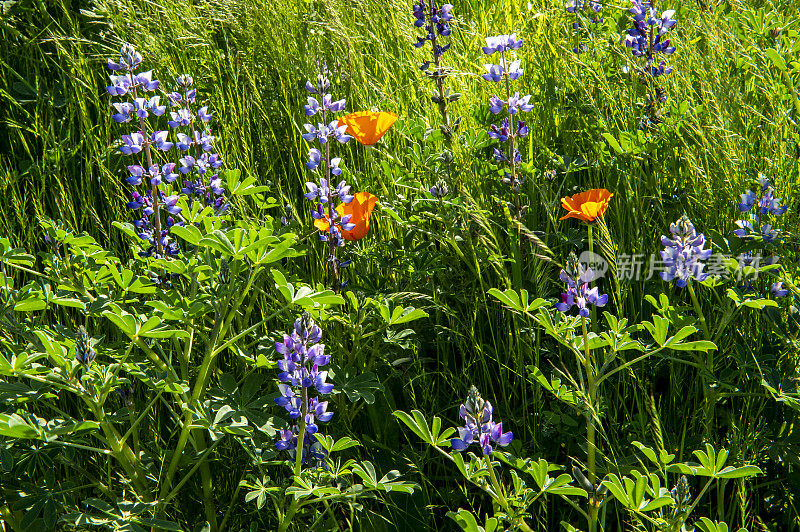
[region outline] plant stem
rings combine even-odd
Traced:
[[[703,376],[702,382],[704,402],[704,429],[707,439],[713,431],[714,427],[714,394],[710,389],[710,384],[707,377]],[[687,287],[696,312],[698,317],[698,320],[706,338],[709,342],[712,338],[705,319],[703,312],[692,285],[692,279],[687,280]],[[712,376],[714,373],[714,367],[715,363],[713,350],[709,349],[706,355],[706,369]]]
[[[288,510],[286,512],[281,520],[278,528],[278,532],[284,532],[288,529],[291,524],[293,518],[298,508],[298,501],[292,496],[292,500]]]
[[[588,331],[585,317],[581,316],[582,330],[585,356],[584,357],[586,377],[587,377],[588,404],[586,417],[587,421],[587,466],[590,483],[594,486],[597,480],[596,473],[595,450],[596,432],[594,410],[596,399],[596,386],[594,380],[594,366],[588,341]],[[589,516],[588,524],[589,532],[595,532],[597,523],[597,509],[590,497]]]
[[[687,287],[694,306],[694,308],[698,316],[698,320],[704,333],[706,339],[711,340],[712,338],[705,318],[703,312],[692,285],[692,281],[690,278],[687,282]],[[713,352],[709,351],[710,356],[709,360],[713,361]],[[713,367],[708,368],[713,372]]]
[[[490,481],[497,497],[498,502],[508,515],[510,521],[520,529],[529,532],[534,532],[521,516],[513,517],[512,519],[512,510],[495,473],[490,455],[485,455],[484,459],[490,474]]]
[[[156,231],[153,237],[157,250],[158,256],[163,257],[163,249],[161,243],[161,233],[162,229],[160,215],[160,205],[157,185],[151,184],[151,189],[154,214],[156,225]],[[144,138],[143,143],[147,161],[147,171],[149,171],[153,164],[151,149],[151,140],[148,134],[146,121],[144,117],[140,117],[140,125],[141,133]],[[133,97],[137,98],[137,92],[134,84],[133,91]]]
[[[438,107],[441,115],[444,128],[443,132],[446,146],[451,150],[452,140],[452,131],[450,127],[447,105],[447,99],[445,98],[444,83],[444,76],[440,62],[440,54],[438,53],[437,36],[437,29],[435,24],[428,18],[431,28],[432,39],[431,39],[434,70],[434,76],[437,86]],[[430,5],[431,13],[435,5],[434,0],[431,0]]]
[[[297,477],[301,474],[302,468],[302,459],[304,443],[304,438],[306,427],[305,418],[308,411],[308,392],[306,387],[302,387],[301,410],[300,421],[298,427],[297,441],[295,462],[294,469],[294,473]],[[305,365],[304,355],[301,360],[301,365]]]
[[[509,140],[509,149],[508,162],[511,168],[511,187],[514,192],[515,204],[515,216],[519,216],[520,206],[520,186],[518,182],[517,176],[515,154],[515,130],[512,116],[509,112],[508,118]],[[505,52],[500,52],[504,78],[506,93],[506,99],[507,105],[510,101],[510,78],[508,70],[508,64],[505,58]]]

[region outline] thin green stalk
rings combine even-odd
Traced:
[[[714,432],[714,412],[715,392],[710,389],[710,384],[705,374],[702,379],[704,403],[704,429],[707,439]],[[698,320],[707,340],[712,338],[699,302],[694,290],[692,281],[690,278],[687,283],[687,287],[696,312],[698,316]],[[715,365],[714,350],[709,349],[706,354],[706,369],[709,374],[714,375]]]
[[[522,530],[529,532],[534,532],[521,516],[512,517],[513,513],[512,509],[496,476],[490,454],[483,457],[490,474],[490,480],[501,507],[506,511],[511,522]]]
[[[587,419],[587,466],[590,482],[593,486],[597,483],[595,456],[596,435],[595,416],[596,393],[597,387],[594,381],[594,365],[589,347],[588,332],[585,317],[581,316],[582,331],[584,343],[584,357],[587,382],[588,400],[586,419]],[[588,526],[590,532],[595,532],[597,525],[597,508],[590,500]]]

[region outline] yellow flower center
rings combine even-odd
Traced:
[[[605,202],[594,202],[590,201],[582,204],[581,209],[584,214],[591,218],[596,218],[604,206]]]

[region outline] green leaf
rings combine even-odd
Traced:
[[[652,322],[643,321],[642,324],[650,333],[653,338],[659,346],[665,346],[669,324],[669,320],[654,313]]]
[[[197,226],[191,225],[186,225],[182,226],[174,225],[170,229],[170,233],[193,245],[198,246],[202,238],[202,234]]]
[[[619,143],[614,136],[607,132],[603,132],[602,136],[608,143],[611,147],[617,154],[622,154],[626,151],[621,147]]]
[[[183,532],[183,530],[179,524],[169,521],[158,519],[141,518],[137,521],[142,525],[159,529],[176,532]]]
[[[759,467],[751,465],[744,466],[738,467],[729,466],[723,469],[717,474],[717,478],[726,479],[745,478],[762,474],[764,473]]]
[[[527,313],[529,314],[538,309],[547,306],[548,302],[540,297],[530,302],[527,290],[523,289],[518,292],[512,289],[501,291],[496,288],[491,288],[487,293],[496,298],[504,305],[511,310],[520,313]]]
[[[44,310],[46,308],[47,304],[41,293],[37,293],[15,303],[14,311],[19,312],[31,312]]]
[[[217,425],[222,422],[233,416],[236,412],[233,408],[228,405],[223,405],[217,412],[213,421],[213,425]]]
[[[659,466],[660,464],[655,452],[652,448],[648,447],[641,443],[637,441],[633,441],[632,444],[636,447],[649,459],[653,462],[654,465]]]
[[[764,53],[776,67],[780,69],[781,71],[786,72],[787,68],[786,60],[780,55],[778,51],[772,48],[768,48]]]
[[[606,476],[605,480],[602,481],[602,485],[606,486],[613,496],[624,506],[628,508],[634,508],[629,497],[625,486],[617,475],[612,473]]]
[[[375,391],[383,391],[383,385],[379,382],[376,374],[369,371],[359,373],[356,368],[348,366],[348,367],[334,369],[337,386],[337,390],[343,392],[352,403],[362,398],[368,404],[373,404],[375,401]]]
[[[648,502],[641,507],[640,506],[640,511],[647,512],[655,510],[665,506],[673,504],[673,499],[669,496],[660,496]]]
[[[398,306],[393,309],[392,315],[388,321],[388,325],[397,325],[416,320],[421,318],[428,317],[428,315],[425,311],[411,307],[404,308],[400,306]]]
[[[40,433],[38,429],[33,427],[23,418],[16,414],[0,414],[0,435],[20,439],[39,439]]]
[[[337,440],[333,445],[330,450],[330,452],[336,452],[345,450],[354,447],[360,446],[359,442],[351,438],[344,436]]]
[[[456,512],[448,511],[446,515],[448,517],[455,521],[462,530],[466,532],[485,532],[484,528],[479,526],[474,515],[466,509],[460,509]]]

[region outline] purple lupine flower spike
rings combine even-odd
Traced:
[[[780,231],[773,226],[774,222],[788,210],[788,205],[781,205],[781,199],[775,196],[775,192],[769,180],[760,173],[757,181],[762,193],[760,197],[757,192],[749,189],[741,196],[742,203],[736,204],[741,212],[748,212],[757,207],[755,213],[750,215],[749,220],[736,220],[737,229],[733,233],[741,238],[752,239],[760,239],[767,243],[779,241]]]
[[[462,451],[466,449],[473,443],[478,443],[484,456],[491,455],[494,449],[492,443],[505,447],[510,444],[513,439],[513,432],[502,433],[502,423],[496,423],[492,420],[493,410],[491,403],[482,399],[476,387],[472,386],[469,391],[467,401],[459,407],[459,414],[464,422],[464,426],[458,428],[459,437],[450,440],[451,448],[455,451]]]
[[[453,18],[452,12],[453,4],[445,4],[438,6],[436,2],[424,0],[416,0],[412,7],[412,13],[415,19],[414,25],[423,30],[423,35],[412,45],[420,49],[427,41],[431,42],[434,55],[437,59],[447,51],[450,47],[450,43],[441,46],[440,38],[451,36],[451,29],[449,24]]]
[[[331,394],[334,385],[326,382],[327,372],[319,370],[330,362],[330,356],[324,354],[324,345],[319,343],[322,338],[322,331],[310,317],[308,313],[304,313],[302,317],[297,319],[290,334],[284,334],[282,340],[275,343],[275,351],[282,356],[277,365],[280,371],[278,375],[280,396],[275,399],[276,404],[286,410],[291,420],[302,419],[305,425],[304,440],[304,462],[306,452],[311,450],[319,429],[317,422],[329,422],[334,413],[328,411],[328,401],[322,401],[317,397],[309,397],[307,405],[303,405],[303,396],[307,397],[312,387],[321,395]],[[296,449],[299,429],[296,424],[290,429],[282,430],[280,439],[275,445],[279,451],[287,450],[292,456]]]
[[[712,249],[705,249],[705,238],[703,234],[698,234],[694,226],[685,214],[674,223],[670,225],[671,238],[662,235],[661,242],[666,248],[660,253],[667,271],[660,273],[661,278],[666,281],[676,280],[676,286],[685,287],[691,278],[703,282],[709,275],[703,272],[704,265],[703,261],[708,259],[712,253]]]
[[[585,268],[578,260],[574,253],[570,253],[565,269],[560,272],[560,279],[566,286],[566,291],[561,294],[561,301],[556,304],[556,309],[565,314],[574,306],[578,308],[580,317],[587,318],[591,315],[590,305],[601,307],[605,306],[608,301],[608,294],[600,294],[598,287],[590,288],[589,283],[596,277],[591,268]]]

